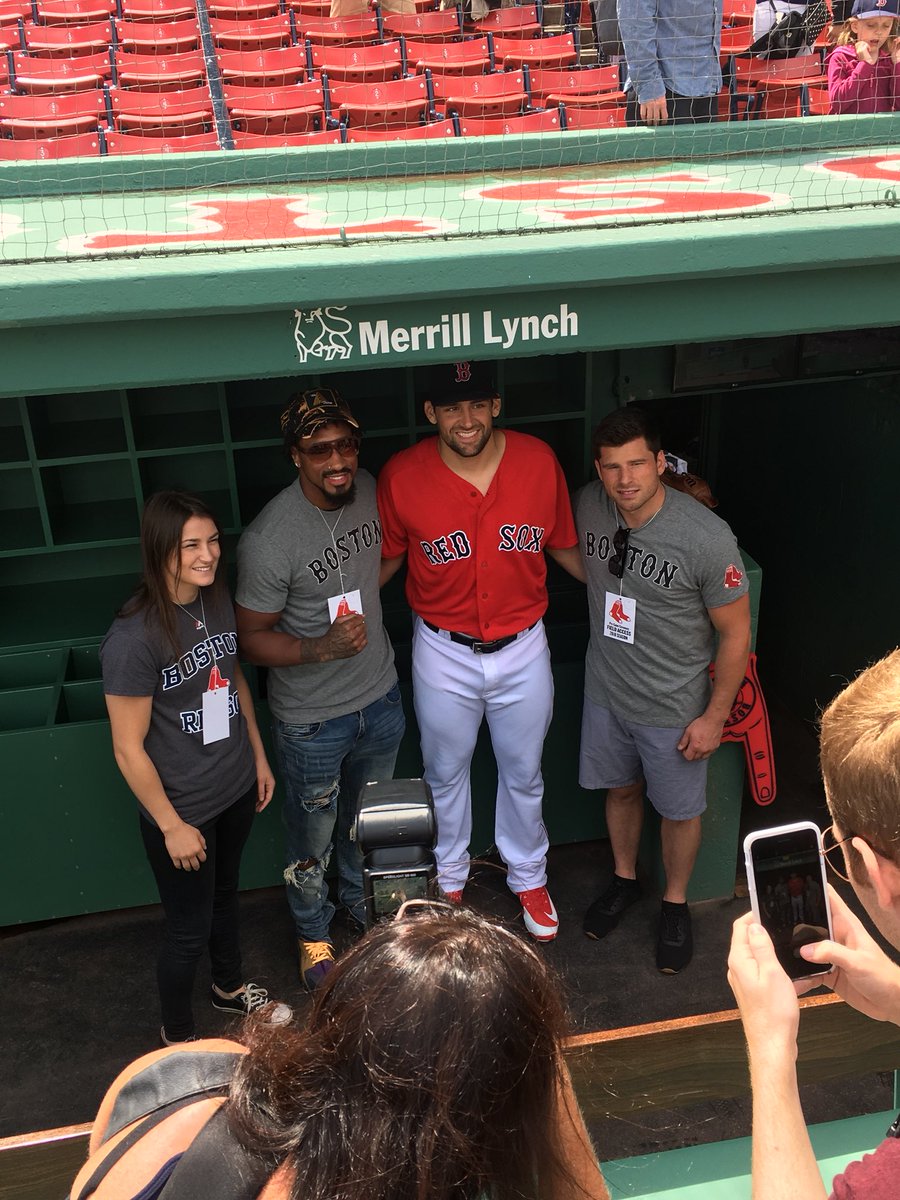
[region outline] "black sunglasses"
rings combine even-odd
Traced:
[[[307,457],[324,459],[330,457],[335,450],[340,456],[348,457],[357,455],[360,447],[360,439],[355,436],[346,436],[335,440],[313,443],[308,446],[304,446],[298,441],[296,449]]]
[[[619,526],[616,531],[613,538],[614,555],[609,559],[607,564],[610,572],[615,578],[621,579],[624,573],[625,565],[625,558],[628,548],[630,532],[630,528]]]

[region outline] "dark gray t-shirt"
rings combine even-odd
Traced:
[[[253,754],[234,683],[237,644],[233,606],[229,600],[217,606],[204,595],[204,608],[209,639],[196,625],[202,613],[199,599],[186,607],[191,616],[177,609],[177,632],[183,651],[178,657],[165,642],[154,620],[147,624],[144,612],[115,619],[100,648],[104,694],[123,696],[153,696],[150,727],[143,746],[160,776],[166,795],[181,818],[196,827],[222,812],[250,788],[256,777]],[[202,732],[202,694],[209,688],[211,671],[217,668],[220,676],[229,680],[229,737],[204,746]]]
[[[686,725],[705,710],[710,690],[708,667],[715,653],[715,634],[707,610],[737,601],[750,588],[735,538],[727,524],[693,498],[667,488],[662,508],[643,528],[631,531],[622,580],[616,579],[607,567],[618,522],[616,509],[599,480],[586,485],[575,497],[574,510],[582,555],[587,570],[591,632],[586,664],[585,692],[590,700],[627,720],[654,727],[673,728]],[[603,635],[610,593],[635,599],[634,642],[629,644]]]
[[[308,501],[297,482],[277,494],[246,529],[239,543],[237,603],[255,612],[283,613],[275,628],[301,638],[323,636],[332,624],[327,599],[359,589],[366,621],[368,641],[364,650],[349,659],[269,669],[268,701],[274,717],[288,724],[308,724],[358,711],[384,696],[397,681],[393,651],[383,624],[378,580],[383,536],[375,501],[375,480],[362,469],[356,475],[356,499],[339,509],[322,511]]]

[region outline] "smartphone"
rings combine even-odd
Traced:
[[[833,937],[832,924],[820,830],[813,822],[799,822],[749,833],[744,840],[744,852],[749,889],[754,916],[770,935],[780,964],[792,980],[805,979],[828,973],[833,964],[811,964],[799,955],[801,946]]]

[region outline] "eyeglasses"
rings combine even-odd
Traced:
[[[838,856],[839,848],[852,841],[854,837],[860,838],[877,856],[892,862],[895,861],[893,855],[871,843],[867,838],[863,838],[858,834],[851,834],[839,840],[835,839],[834,824],[822,831],[823,854],[828,864],[838,877],[847,882],[852,882],[846,871],[846,859],[843,852]]]
[[[298,441],[296,448],[306,456],[318,459],[327,459],[335,452],[342,456],[354,456],[358,454],[360,445],[360,439],[352,436],[347,436],[331,441],[317,442],[305,447]]]
[[[846,872],[846,865],[843,853],[840,849],[843,845],[852,840],[852,836],[838,840],[834,833],[834,826],[830,825],[822,832],[823,854],[828,865],[838,877],[846,882],[850,882],[849,877]]]
[[[614,554],[608,561],[607,565],[610,572],[615,578],[622,579],[625,567],[625,558],[628,548],[630,532],[630,528],[619,526],[614,534],[613,541]]]

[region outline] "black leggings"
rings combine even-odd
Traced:
[[[175,868],[160,830],[141,814],[140,825],[147,856],[155,877],[166,920],[157,966],[163,1025],[169,1039],[181,1040],[194,1033],[192,996],[197,964],[206,946],[209,950],[213,982],[224,991],[236,991],[244,983],[238,932],[238,889],[240,858],[254,819],[257,789],[255,785],[218,816],[198,827],[206,842],[206,859],[197,871]]]

